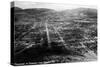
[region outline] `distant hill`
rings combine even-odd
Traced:
[[[17,7],[13,7],[10,9],[14,9],[15,10],[14,13],[15,17],[15,21],[26,21],[30,22],[33,21],[31,22],[38,21],[43,21],[47,20],[52,21],[66,21],[76,19],[93,18],[94,19],[95,18],[96,20],[97,16],[97,10],[96,9],[86,8],[81,8],[73,9],[69,9],[62,11],[56,11],[52,9],[42,8],[36,8],[24,9]]]
[[[16,11],[19,10],[24,10],[22,8],[16,7],[11,7],[11,9]]]
[[[16,7],[14,7],[10,9],[14,10],[12,9],[16,10],[14,11],[15,21],[15,22],[20,21],[24,21],[22,20],[28,21],[32,20],[34,22],[35,21],[39,21],[47,19],[42,17],[47,17],[48,15],[54,15],[55,11],[55,10],[43,8],[37,8],[27,9],[23,9]],[[49,16],[49,17],[50,17],[51,16]]]
[[[97,18],[97,10],[96,9],[86,8],[76,8],[78,9],[65,10],[60,12],[61,15],[67,18],[67,17],[76,18],[82,18],[86,17],[93,18]]]

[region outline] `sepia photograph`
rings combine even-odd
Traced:
[[[98,19],[97,14],[98,16],[97,8],[96,6],[88,5],[68,4],[58,3],[60,4],[52,3],[37,2],[25,1],[14,1],[10,3],[11,5],[11,47],[11,65],[19,66],[26,65],[33,65],[48,64],[67,63],[84,62],[97,61],[97,54],[98,56],[97,47],[98,47],[97,42],[98,44],[97,37],[98,37],[97,32],[97,17]]]

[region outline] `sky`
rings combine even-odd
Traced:
[[[69,9],[82,8],[96,8],[96,6],[91,6],[93,5],[89,6],[91,5],[86,6],[88,5],[80,5],[66,4],[62,4],[48,3],[38,2],[24,1],[14,1],[14,6],[19,7],[24,9],[31,8],[44,8],[53,9],[59,11]]]

